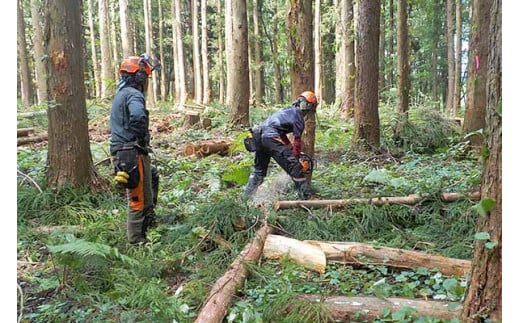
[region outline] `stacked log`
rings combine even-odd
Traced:
[[[194,155],[198,157],[205,157],[214,154],[218,154],[222,156],[227,155],[232,141],[224,139],[212,139],[191,143],[185,144],[183,151],[183,156],[190,156]]]

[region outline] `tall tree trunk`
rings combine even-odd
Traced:
[[[166,64],[166,59],[164,51],[164,34],[163,30],[164,22],[164,16],[162,2],[161,0],[158,1],[159,23],[159,32],[158,36],[159,42],[159,55],[161,64]],[[167,98],[167,84],[168,84],[166,76],[166,68],[160,70],[160,98],[165,101]]]
[[[114,93],[110,88],[110,84],[113,84],[114,78],[113,80],[112,60],[110,48],[109,34],[108,19],[108,13],[107,0],[99,0],[99,7],[98,11],[100,32],[101,56],[101,98],[104,99],[109,97]]]
[[[110,84],[112,84],[114,80],[112,72],[112,58],[110,52],[110,44],[109,37],[110,35],[108,25],[108,11],[107,0],[99,0],[99,10],[99,37],[101,45],[101,98],[105,99],[111,96],[113,92],[110,89]]]
[[[454,84],[453,111],[453,115],[457,116],[460,108],[461,94],[461,77],[462,67],[461,69],[462,61],[462,9],[461,0],[455,0],[456,12],[456,22],[455,45],[454,57],[455,67]]]
[[[47,91],[46,86],[46,82],[45,65],[43,61],[44,55],[43,45],[42,30],[41,18],[40,11],[41,8],[40,1],[35,0],[31,0],[31,17],[34,35],[33,41],[34,49],[34,59],[36,79],[36,84],[37,96],[38,104],[42,104],[47,101],[46,94]]]
[[[441,30],[440,13],[440,3],[437,1],[433,1],[433,12],[432,35],[432,42],[431,46],[432,50],[431,58],[432,66],[431,70],[432,76],[432,99],[435,103],[439,101],[439,90],[438,86],[439,82],[438,61],[439,34],[439,32]]]
[[[255,76],[254,79],[255,83],[254,90],[255,96],[255,100],[257,104],[264,104],[264,94],[265,90],[264,75],[263,56],[262,51],[262,37],[260,34],[259,22],[260,14],[260,9],[262,4],[262,0],[253,0],[253,23],[254,45],[254,54],[253,56],[255,61],[254,68],[254,72]]]
[[[91,49],[90,49],[93,68],[94,82],[93,87],[94,85],[95,98],[101,98],[101,75],[100,68],[97,54],[96,45],[96,38],[95,25],[93,15],[94,8],[91,0],[87,0],[88,13],[90,36],[90,41]]]
[[[193,46],[193,62],[194,72],[193,70],[194,78],[194,93],[195,103],[200,104],[202,103],[202,80],[200,58],[199,31],[198,6],[198,0],[191,0],[192,21],[193,35],[192,34]]]
[[[474,240],[474,253],[469,283],[466,292],[461,316],[462,322],[480,322],[486,319],[492,322],[502,322],[502,316],[502,119],[502,88],[501,84],[502,72],[502,31],[501,10],[502,0],[491,0],[489,37],[488,42],[488,64],[486,94],[487,98],[486,111],[486,131],[487,135],[486,144],[489,151],[481,178],[481,199],[488,201],[493,200],[496,204],[492,207],[486,209],[486,214],[478,218],[476,232],[485,232],[489,234],[489,240]]]
[[[399,100],[398,105],[398,111],[406,120],[408,116],[409,102],[410,80],[409,81],[410,65],[409,45],[408,28],[408,8],[406,0],[398,0],[398,29],[397,40],[398,44],[397,48],[398,64],[398,96]]]
[[[447,0],[446,4],[447,34],[447,42],[448,80],[448,87],[446,93],[446,112],[453,116],[454,116],[454,91],[455,71],[455,67],[454,40],[454,22],[453,9],[454,5],[453,0]]]
[[[280,15],[278,9],[277,0],[273,4],[273,8],[274,16],[273,18],[274,22],[273,27],[272,46],[272,59],[274,63],[274,91],[275,103],[279,104],[284,101],[283,90],[281,85],[282,79],[282,68],[279,62],[278,37],[278,22]]]
[[[176,17],[174,18],[174,35],[176,51],[176,68],[177,70],[175,74],[176,76],[176,95],[178,99],[178,108],[183,109],[187,99],[186,84],[184,62],[184,51],[182,31],[181,24],[181,9],[180,0],[174,0],[172,3],[172,16]]]
[[[342,109],[343,113],[345,113],[345,119],[352,117],[354,113],[355,80],[356,74],[354,30],[355,26],[354,21],[354,8],[352,0],[346,0],[347,14],[348,27],[346,37],[347,35],[346,60],[346,97],[344,106]]]
[[[17,0],[17,45],[18,49],[19,61],[19,71],[21,87],[21,92],[22,104],[27,107],[32,106],[34,102],[33,95],[33,89],[31,76],[29,68],[28,59],[27,46],[25,32],[25,26],[22,2],[21,0]]]
[[[323,86],[322,73],[323,69],[322,54],[322,48],[321,33],[320,29],[321,25],[321,9],[320,0],[316,0],[314,3],[314,59],[314,91],[316,96],[320,103],[323,101]]]
[[[305,91],[313,90],[314,82],[314,56],[311,44],[313,44],[313,27],[308,18],[312,16],[312,2],[301,0],[289,1],[287,25],[288,43],[288,54],[292,63],[289,69],[291,85],[291,99],[295,99],[300,94]],[[305,129],[302,138],[302,150],[312,157],[314,154],[315,132],[315,113],[309,113],[305,118]]]
[[[392,32],[396,30],[395,25],[394,4],[394,0],[389,0],[389,25],[390,29],[389,50],[388,56],[389,58],[389,64],[390,68],[388,69],[389,73],[388,78],[389,87],[395,87],[394,72],[394,66],[395,68],[394,59],[395,55],[394,48],[395,39],[394,41],[395,34],[396,33]]]
[[[341,120],[346,120],[346,113],[344,113],[343,109],[346,97],[346,82],[347,78],[346,65],[347,31],[348,26],[346,0],[335,0],[335,5],[337,18],[335,32],[335,41],[337,48],[335,59],[336,72],[335,87],[335,103],[341,110]]]
[[[110,46],[112,50],[112,58],[114,62],[119,62],[120,60],[118,52],[117,40],[116,31],[116,12],[115,14],[116,7],[115,9],[116,3],[114,2],[110,2],[110,30],[111,44]],[[112,64],[113,67],[114,79],[117,80],[119,79],[119,64]]]
[[[486,83],[488,55],[489,23],[490,19],[489,14],[491,5],[489,0],[472,0],[471,32],[469,42],[467,96],[466,108],[463,127],[463,134],[466,135],[480,129],[484,130],[485,126],[486,104],[487,100],[486,95]],[[469,139],[473,146],[478,147],[483,144],[483,135],[472,135]]]
[[[202,67],[202,103],[206,104],[210,103],[211,97],[211,81],[209,72],[208,49],[207,21],[207,0],[201,0],[201,45]]]
[[[152,19],[152,13],[151,15],[152,7],[151,0],[143,0],[144,16],[145,37],[145,41],[146,51],[149,56],[154,56],[153,36]],[[147,105],[148,107],[156,105],[157,83],[155,74],[150,75],[150,85],[147,89]]]
[[[130,24],[130,18],[128,4],[128,0],[119,0],[119,5],[120,25],[121,33],[120,33],[122,48],[122,53],[123,57],[127,57],[135,55],[139,55],[135,51],[133,44],[132,36],[132,32]]]
[[[222,14],[221,1],[217,1],[217,12],[218,16],[217,23],[217,31],[218,35],[217,39],[218,47],[218,64],[219,86],[219,104],[225,104],[225,91],[227,86],[225,82],[225,72],[224,68],[225,64],[224,54],[225,50],[224,45],[222,39],[222,35],[225,31],[222,25]]]
[[[226,0],[226,4],[231,15],[228,27],[226,34],[230,34],[228,44],[232,46],[229,51],[230,55],[227,62],[227,73],[228,91],[227,93],[230,107],[229,124],[231,128],[242,127],[249,126],[249,105],[250,91],[248,57],[248,38],[247,15],[247,0]]]
[[[380,132],[378,108],[378,61],[380,3],[380,0],[365,0],[359,3],[358,12],[357,28],[358,38],[365,40],[359,42],[356,49],[356,63],[357,71],[356,75],[355,92],[354,117],[355,121],[353,137],[353,143],[355,148],[366,150],[379,149],[380,143]]]
[[[88,130],[88,120],[85,97],[84,76],[82,21],[82,12],[81,1],[59,0],[46,0],[43,6],[46,10],[45,17],[45,51],[49,58],[46,62],[48,97],[49,102],[47,110],[48,127],[47,182],[50,186],[61,186],[70,184],[76,187],[84,186],[93,188],[102,182],[96,173],[92,160]]]
[[[379,49],[379,89],[381,92],[385,90],[386,83],[385,81],[386,77],[385,72],[385,39],[386,35],[385,16],[386,16],[385,11],[385,0],[382,0],[381,7],[381,12],[382,12],[380,20],[380,26]],[[383,98],[382,92],[379,97]]]

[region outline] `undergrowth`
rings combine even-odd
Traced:
[[[349,241],[433,253],[460,259],[471,259],[476,215],[471,206],[476,202],[463,199],[450,203],[442,202],[438,197],[441,192],[471,192],[479,188],[480,164],[451,125],[436,112],[423,109],[413,110],[399,142],[394,139],[395,113],[384,109],[381,114],[382,140],[386,153],[368,157],[359,156],[349,147],[353,121],[340,122],[336,116],[325,109],[318,114],[316,133],[316,167],[311,187],[321,199],[341,199],[422,194],[427,198],[414,206],[353,204],[340,209],[315,209],[269,210],[267,220],[260,208],[242,203],[241,194],[253,163],[253,155],[245,151],[241,143],[246,130],[226,130],[227,115],[224,107],[214,106],[205,113],[213,122],[213,130],[182,129],[181,117],[171,118],[173,131],[154,134],[152,158],[161,175],[157,210],[157,225],[149,230],[151,244],[133,249],[126,243],[126,196],[115,184],[111,190],[100,193],[65,186],[58,191],[45,185],[46,145],[18,148],[17,238],[19,301],[18,315],[26,322],[190,322],[194,320],[214,282],[222,275],[254,235],[264,219],[277,233],[299,240]],[[406,270],[376,265],[352,267],[330,262],[322,275],[300,267],[287,259],[246,265],[251,274],[237,294],[226,316],[226,322],[331,322],[331,315],[323,303],[306,301],[301,295],[312,294],[322,297],[337,295],[351,296],[406,297],[443,300],[458,304],[462,301],[467,277],[444,277],[437,270],[422,268]],[[184,142],[219,137],[231,138],[234,142],[227,156],[213,155],[205,158],[185,157],[179,152]],[[418,318],[408,310],[392,313],[382,309],[380,322],[442,322],[431,318]],[[107,127],[108,105],[97,102],[89,105],[89,118],[101,127]],[[92,142],[93,157],[98,161],[106,157],[107,142]],[[265,118],[273,109],[252,109],[251,120],[255,125]],[[282,172],[280,168],[272,165],[265,185]],[[110,165],[100,164],[96,168],[102,176],[110,176]],[[173,113],[161,105],[153,114],[158,118]]]

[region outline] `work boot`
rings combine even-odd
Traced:
[[[303,180],[305,181],[294,181],[295,187],[298,195],[298,199],[303,200],[309,200],[312,196],[312,191],[310,185],[307,180]]]
[[[243,200],[247,200],[255,193],[257,189],[262,183],[264,179],[264,177],[257,174],[254,174],[250,175],[249,180],[244,191],[242,196]]]

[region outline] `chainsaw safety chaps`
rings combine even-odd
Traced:
[[[124,186],[128,189],[132,189],[138,186],[140,177],[138,166],[138,150],[135,148],[125,148],[117,151],[114,158],[115,173],[122,171],[126,172],[129,176],[128,181]]]

